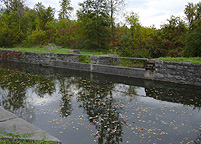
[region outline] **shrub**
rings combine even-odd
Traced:
[[[33,31],[31,35],[29,35],[26,41],[27,44],[31,46],[38,45],[42,45],[46,44],[47,40],[46,31],[40,30],[36,30],[34,31]]]
[[[88,56],[80,55],[79,58],[79,62],[84,63],[90,63],[90,56]]]
[[[186,36],[186,46],[184,52],[184,56],[191,57],[196,57],[201,56],[201,19],[199,20],[194,22],[190,28],[190,29]]]

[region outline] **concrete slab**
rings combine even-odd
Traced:
[[[43,140],[41,139],[45,138],[45,141],[49,141],[57,143],[62,143],[59,139],[38,128],[24,120],[20,118],[18,118],[13,114],[7,111],[1,107],[0,108],[0,130],[9,133],[14,133],[14,129],[13,128],[15,124],[16,128],[16,132],[19,132],[19,134],[25,134],[30,133],[35,134],[32,137],[28,138],[25,139],[27,140]],[[11,137],[4,136],[4,138],[9,138]]]
[[[10,112],[5,110],[4,108],[0,106],[0,122],[1,122],[11,119],[17,118],[15,115]]]

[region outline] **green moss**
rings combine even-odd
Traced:
[[[52,57],[51,60],[56,60],[56,58]]]

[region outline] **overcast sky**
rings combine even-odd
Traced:
[[[185,4],[186,6],[188,2],[198,3],[200,0],[125,0],[126,5],[125,7],[125,11],[126,9],[127,13],[133,11],[139,14],[141,24],[144,26],[148,26],[155,25],[155,27],[160,28],[160,25],[164,23],[168,19],[169,19],[171,15],[184,17],[185,16],[184,14]],[[33,8],[34,5],[38,2],[42,2],[46,7],[50,5],[50,6],[55,8],[58,11],[60,9],[59,4],[59,0],[27,0],[26,2],[27,6]],[[71,0],[72,7],[74,8],[74,13],[72,17],[72,18],[77,16],[75,16],[76,11],[79,7],[78,4],[79,2],[83,2],[85,0]],[[121,17],[120,20],[122,20]]]

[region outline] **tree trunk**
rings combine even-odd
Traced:
[[[112,32],[112,40],[114,41],[115,40],[114,31],[114,23],[113,18],[114,12],[113,1],[111,0],[111,18]]]
[[[114,42],[115,38],[114,31],[114,27],[113,16],[111,14],[112,26],[112,39]]]
[[[21,15],[19,15],[19,31],[21,31]]]

